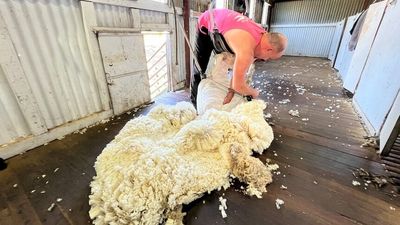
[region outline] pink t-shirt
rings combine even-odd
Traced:
[[[216,25],[220,33],[224,34],[228,31],[232,29],[241,29],[246,31],[250,33],[256,41],[257,44],[261,41],[262,34],[266,32],[264,29],[249,18],[237,12],[227,9],[213,9],[214,20]],[[209,17],[209,12],[208,10],[202,14],[199,18],[198,23],[198,27],[199,29],[203,27],[207,28],[209,30],[211,29],[211,25]]]

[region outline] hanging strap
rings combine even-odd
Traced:
[[[234,54],[234,52],[230,49],[223,36],[219,31],[214,18],[213,4],[210,4],[209,8],[209,12],[210,28],[208,31],[208,33],[213,44],[215,52],[219,54],[220,53],[224,52],[228,52],[232,54]]]

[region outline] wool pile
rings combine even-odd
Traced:
[[[98,157],[95,165],[96,175],[91,183],[91,195],[89,196],[90,214],[94,224],[119,224],[152,225],[164,224],[173,225],[181,224],[184,215],[181,211],[183,204],[187,204],[207,193],[222,188],[228,188],[230,184],[230,176],[248,184],[246,194],[260,196],[266,191],[266,185],[272,181],[272,176],[266,165],[258,159],[252,156],[253,151],[261,153],[269,146],[273,139],[273,131],[263,118],[263,111],[267,106],[261,99],[250,102],[241,104],[229,112],[210,109],[199,117],[193,106],[186,102],[181,102],[174,106],[158,106],[154,108],[145,116],[140,116],[129,121],[111,143],[110,142]]]

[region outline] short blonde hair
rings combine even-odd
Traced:
[[[271,44],[276,51],[278,53],[279,53],[285,50],[286,46],[285,41],[286,43],[286,38],[283,34],[275,32],[267,33],[269,42]]]

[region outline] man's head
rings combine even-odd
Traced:
[[[283,55],[288,43],[287,39],[283,34],[279,33],[272,32],[270,33],[266,33],[264,34],[260,43],[258,47],[258,53],[256,57],[264,60],[271,59],[277,59],[281,57]]]

